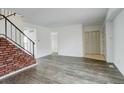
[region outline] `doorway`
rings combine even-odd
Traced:
[[[51,44],[52,54],[54,55],[58,55],[58,32],[51,32]]]
[[[90,31],[88,32],[84,32],[84,41],[85,45],[84,43],[85,53],[85,57],[99,60],[105,60],[104,56],[101,54],[100,38],[100,31]]]

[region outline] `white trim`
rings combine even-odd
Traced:
[[[117,63],[119,62],[114,62],[114,64],[123,76],[124,76],[124,72],[123,71],[120,67],[120,65],[119,67]]]
[[[33,67],[37,65],[37,63],[32,65],[31,65],[27,67],[25,67],[21,69],[10,73],[0,77],[0,81],[2,79],[4,79],[8,77],[18,73],[28,69]]]
[[[78,57],[80,58],[85,57],[83,55],[79,56],[75,55],[71,55],[61,54],[58,53],[59,56],[71,57]]]
[[[50,55],[52,55],[52,52],[48,53],[46,53],[42,55],[36,56],[35,58],[37,59],[43,57]]]

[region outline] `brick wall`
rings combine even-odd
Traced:
[[[6,39],[2,37],[0,37],[0,76],[2,76],[9,73],[20,69],[36,63],[36,61],[33,57],[22,50],[16,46]]]

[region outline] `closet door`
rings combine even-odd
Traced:
[[[85,32],[85,53],[88,54],[99,54],[100,52],[100,32],[98,31],[93,31],[89,32]]]

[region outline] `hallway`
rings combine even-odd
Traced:
[[[42,84],[57,84],[61,83],[66,84],[84,84],[95,83],[93,84],[100,83],[104,84],[109,83],[124,83],[124,78],[121,74],[116,68],[117,67],[111,68],[113,67],[109,66],[113,64],[108,64],[105,62],[91,59],[83,58],[70,57],[50,55],[45,57],[44,57],[37,60],[38,61],[38,65],[35,67],[25,71],[12,76],[6,79],[0,81],[0,83],[5,84]]]

